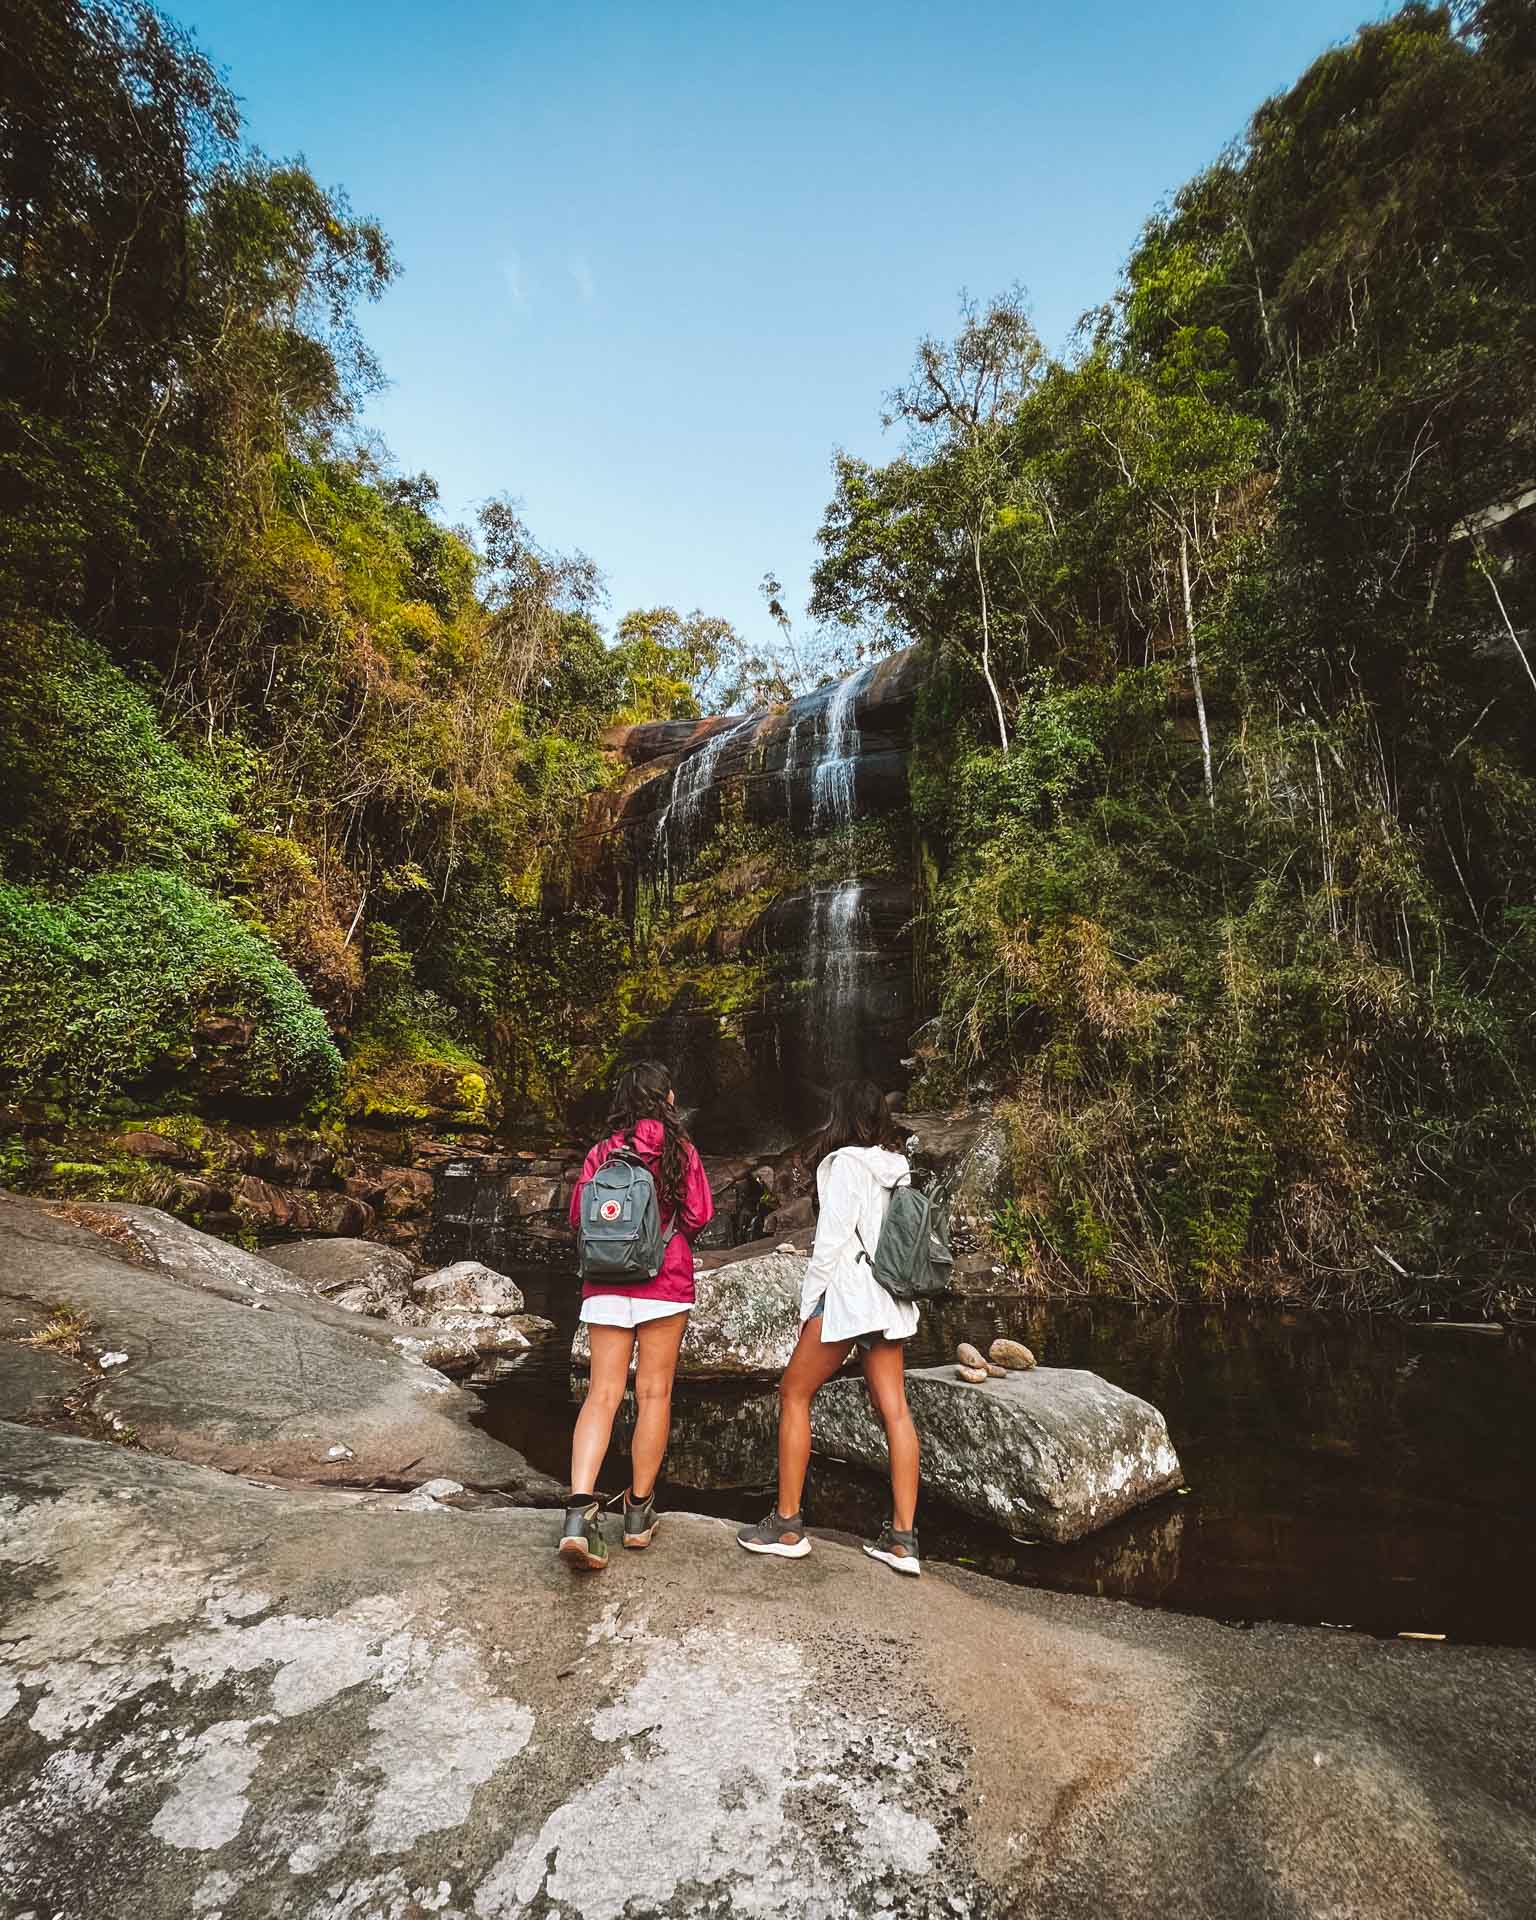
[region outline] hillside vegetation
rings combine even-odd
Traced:
[[[1244,138],[1148,222],[1114,297],[1087,316],[1070,361],[1045,355],[1016,295],[968,311],[955,343],[923,342],[910,383],[890,400],[910,443],[888,466],[841,460],[816,586],[822,614],[935,643],[926,762],[913,779],[929,878],[929,1088],[937,1095],[980,1069],[1010,1096],[1017,1191],[998,1224],[1019,1259],[1061,1283],[1163,1295],[1252,1285],[1353,1302],[1530,1303],[1533,1285],[1536,870],[1536,10],[1525,0],[1492,0],[1463,14],[1413,5],[1321,58],[1290,92],[1263,105]]]
[[[1536,838],[1536,3],[1489,0],[1457,11],[1412,5],[1325,55],[1145,226],[1119,283],[1059,358],[1035,337],[1022,292],[967,306],[953,342],[925,341],[888,411],[906,439],[884,466],[838,457],[811,612],[866,653],[920,641],[928,660],[912,795],[921,885],[921,1099],[986,1094],[1007,1115],[1013,1175],[994,1224],[1003,1249],[1045,1284],[1165,1297],[1251,1291],[1357,1304],[1527,1311],[1536,1293]],[[26,0],[8,13],[0,72],[0,1045],[6,1097],[44,1116],[196,1107],[481,1125],[534,1104],[558,1121],[584,1025],[639,965],[631,928],[569,895],[563,863],[581,808],[614,773],[597,744],[604,723],[720,711],[805,684],[714,619],[639,609],[605,629],[602,575],[588,557],[545,552],[507,499],[469,529],[446,526],[431,477],[403,471],[357,424],[378,377],[358,317],[397,272],[386,235],[305,170],[250,149],[224,81],[171,22],[127,0]]]

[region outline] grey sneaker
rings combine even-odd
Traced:
[[[921,1571],[916,1530],[897,1531],[889,1521],[883,1526],[877,1541],[862,1543],[865,1554],[886,1564],[898,1573],[908,1576],[919,1576]]]
[[[638,1550],[648,1547],[659,1523],[659,1517],[656,1512],[654,1493],[639,1501],[633,1499],[630,1492],[626,1490],[623,1505],[623,1544],[625,1548]]]
[[[737,1536],[737,1543],[748,1551],[788,1558],[802,1558],[811,1551],[811,1543],[804,1530],[802,1515],[784,1516],[775,1510],[755,1526],[741,1530]]]
[[[558,1548],[558,1554],[572,1566],[599,1571],[607,1565],[608,1549],[601,1529],[599,1504],[595,1496],[585,1496],[572,1500],[566,1507],[561,1539]]]

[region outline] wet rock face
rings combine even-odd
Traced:
[[[594,798],[577,857],[583,900],[598,899],[623,917],[659,911],[689,959],[667,1004],[665,975],[621,1035],[624,1055],[667,1059],[701,1147],[722,1153],[781,1143],[824,1117],[827,1090],[854,1074],[899,1087],[913,1023],[912,895],[899,828],[882,838],[876,823],[906,811],[913,713],[922,670],[915,650],[870,665],[779,710],[701,722],[668,722],[614,730],[604,743],[629,763],[628,778]],[[740,915],[712,913],[693,942],[685,904],[672,926],[679,888],[705,849],[735,845],[711,840],[722,821],[784,829],[815,858],[748,859],[722,869],[710,886],[751,905]],[[748,989],[723,1001],[707,989],[707,968],[746,965]],[[577,1124],[595,1118],[596,1091]]]
[[[1069,1544],[1181,1484],[1182,1472],[1162,1415],[1155,1408],[1086,1370],[1038,1368],[973,1383],[956,1379],[950,1367],[909,1371],[907,1396],[922,1448],[922,1482],[953,1505],[1003,1527],[1014,1535]],[[883,1471],[888,1460],[884,1431],[861,1382],[839,1378],[821,1390],[812,1406],[813,1443],[819,1451]]]

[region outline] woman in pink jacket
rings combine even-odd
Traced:
[[[587,1324],[590,1342],[590,1385],[573,1434],[570,1489],[558,1553],[573,1565],[598,1570],[608,1563],[595,1488],[610,1443],[613,1420],[626,1389],[631,1359],[638,1341],[635,1381],[637,1416],[631,1447],[631,1483],[624,1497],[623,1545],[646,1548],[657,1526],[653,1491],[669,1436],[671,1392],[681,1343],[694,1299],[692,1239],[713,1216],[712,1194],[700,1158],[681,1123],[669,1072],[663,1064],[646,1060],[623,1071],[614,1090],[607,1135],[588,1152],[570,1204],[570,1225],[579,1227],[583,1188],[615,1151],[632,1150],[644,1161],[655,1182],[662,1231],[670,1235],[658,1273],[649,1281],[595,1279],[584,1282],[580,1319]]]

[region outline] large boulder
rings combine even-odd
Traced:
[[[806,1262],[796,1255],[770,1252],[696,1272],[696,1299],[678,1363],[678,1377],[702,1378],[778,1374],[786,1366],[798,1339],[800,1290]],[[589,1364],[590,1350],[585,1325],[579,1326],[573,1348],[573,1363],[584,1368]]]
[[[411,1258],[398,1250],[372,1241],[349,1238],[318,1238],[287,1243],[267,1249],[264,1258],[304,1283],[310,1291],[355,1311],[390,1317],[406,1306],[415,1270]]]
[[[527,1304],[521,1289],[508,1277],[477,1261],[461,1260],[412,1281],[410,1292],[414,1303],[437,1319],[446,1313],[486,1316],[520,1314]]]
[[[551,1515],[459,1509],[450,1485],[399,1497],[263,1487],[146,1454],[12,1427],[0,1429],[0,1754],[0,1908],[73,1920],[288,1916],[290,1920],[532,1920],[715,1915],[716,1920],[1097,1920],[1104,1915],[1313,1920],[1523,1920],[1530,1910],[1536,1775],[1530,1765],[1536,1656],[1492,1648],[1402,1646],[1334,1632],[1218,1623],[992,1583],[956,1568],[902,1581],[827,1539],[794,1571],[740,1553],[720,1522],[672,1513],[646,1555],[615,1553],[600,1578],[575,1577],[551,1553]]]
[[[1039,1368],[973,1384],[955,1379],[952,1367],[912,1370],[906,1375],[908,1399],[921,1442],[923,1483],[951,1504],[1020,1536],[1062,1543],[1074,1541],[1181,1484],[1182,1472],[1162,1415],[1152,1406],[1086,1370]],[[885,1434],[861,1381],[839,1377],[822,1389],[812,1405],[812,1433],[817,1451],[883,1471],[888,1459]]]
[[[81,1209],[79,1221],[0,1193],[0,1320],[23,1309],[67,1309],[90,1330],[91,1348],[126,1355],[92,1390],[92,1419],[155,1452],[231,1471],[318,1481],[392,1480],[414,1485],[437,1476],[510,1491],[533,1503],[554,1503],[563,1491],[512,1450],[478,1429],[479,1402],[433,1370],[394,1350],[389,1323],[345,1312],[310,1295],[292,1275],[146,1209]],[[112,1225],[116,1233],[93,1231],[84,1219]]]

